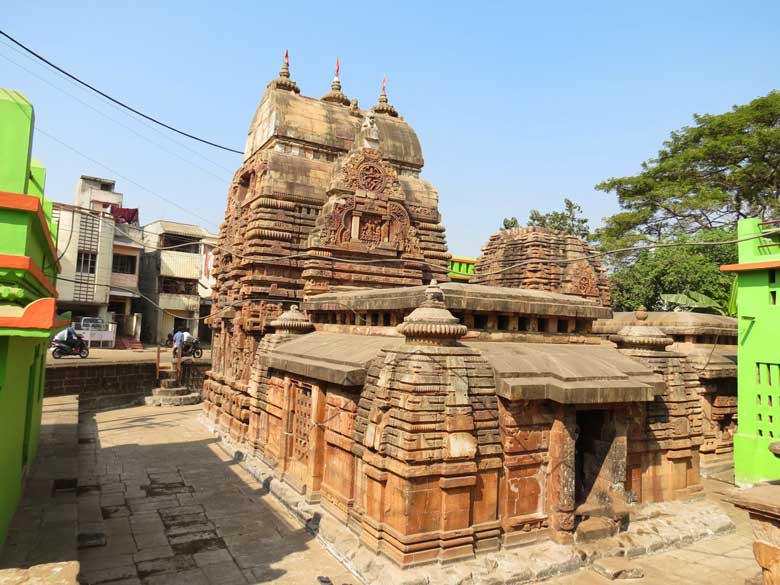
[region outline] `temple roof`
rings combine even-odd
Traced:
[[[659,328],[668,335],[682,334],[687,335],[712,335],[737,336],[737,320],[732,317],[702,313],[690,312],[647,312],[647,318],[642,324]],[[614,312],[612,319],[601,319],[593,323],[593,333],[606,334],[617,333],[621,328],[627,325],[639,325],[640,321],[636,317],[636,311],[628,312]]]
[[[643,364],[606,345],[567,345],[512,342],[460,342],[464,346],[479,351],[494,370],[498,394],[509,399],[548,399],[563,403],[586,404],[653,400],[663,387],[662,380]],[[282,343],[267,355],[267,363],[270,367],[294,374],[346,386],[362,386],[370,363],[383,350],[393,351],[405,343],[403,336],[394,337],[332,333],[316,331]]]
[[[265,92],[250,124],[244,155],[245,162],[272,137],[286,138],[343,152],[350,150],[367,112],[340,104],[300,95],[271,85]],[[423,166],[423,156],[419,140],[413,129],[403,118],[383,115],[375,117],[380,140],[380,150],[387,159],[419,168]]]
[[[601,306],[597,301],[575,296],[532,289],[495,287],[452,282],[439,284],[444,294],[446,307],[451,310],[468,310],[484,312],[530,314],[591,319],[607,319],[612,315],[611,309]],[[326,293],[312,297],[303,303],[303,308],[310,311],[342,311],[347,307],[353,310],[368,310],[379,311],[412,308],[418,307],[425,299],[426,285],[399,289],[380,289]]]

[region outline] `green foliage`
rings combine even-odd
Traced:
[[[704,294],[694,291],[689,291],[685,293],[662,294],[661,299],[666,303],[680,308],[687,311],[696,311],[708,313],[716,313],[722,315],[727,315],[727,309],[723,304],[718,302]]]
[[[658,248],[653,250],[644,250],[636,254],[634,261],[619,265],[610,276],[613,308],[618,311],[632,311],[643,305],[650,310],[668,310],[663,298],[664,294],[686,293],[690,296],[696,294],[705,295],[721,308],[729,305],[733,276],[720,272],[720,265],[738,262],[736,244],[713,246],[689,246]],[[673,242],[712,242],[733,239],[736,233],[723,230],[714,230],[700,233],[696,238],[684,234]]]
[[[530,212],[528,226],[537,226],[571,234],[584,239],[588,239],[590,235],[590,230],[587,218],[579,217],[582,212],[581,207],[569,199],[564,198],[564,211],[555,211],[544,214],[535,209]]]
[[[773,92],[719,115],[694,115],[694,125],[673,132],[656,157],[643,163],[641,172],[634,176],[608,179],[595,187],[599,190],[616,193],[622,211],[606,219],[605,226],[597,231],[596,238],[604,249],[624,247],[643,240],[659,241],[681,234],[691,234],[700,230],[721,227],[734,230],[738,219],[752,216],[768,219],[780,216],[780,92]]]
[[[503,223],[501,229],[505,230],[514,228],[519,227],[519,223],[516,217],[512,217],[510,218],[504,218]]]

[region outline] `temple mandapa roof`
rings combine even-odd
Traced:
[[[624,326],[642,324],[657,327],[668,335],[682,334],[687,335],[712,335],[737,336],[737,320],[732,317],[702,313],[690,312],[647,312],[647,319],[643,321],[637,319],[635,311],[629,312],[614,312],[612,319],[604,319],[594,322],[593,327],[594,333],[605,334],[617,333]]]
[[[450,282],[438,284],[444,294],[445,306],[450,310],[468,310],[488,312],[532,314],[591,319],[607,319],[613,314],[610,308],[601,306],[598,301],[570,295],[531,289],[497,287]],[[376,311],[414,308],[419,306],[424,301],[426,286],[416,286],[399,289],[374,289],[351,291],[330,292],[311,297],[302,304],[303,308],[309,311],[342,311],[346,308],[354,310],[372,310]]]
[[[547,399],[566,404],[582,404],[641,401],[652,401],[663,389],[662,379],[641,363],[606,345],[567,345],[514,342],[462,342],[462,345],[479,351],[493,368],[498,395],[513,400],[521,399],[534,400]],[[404,336],[392,337],[334,333],[315,331],[283,343],[267,356],[269,366],[279,370],[344,386],[363,386],[370,362],[384,350],[393,350],[405,343]]]

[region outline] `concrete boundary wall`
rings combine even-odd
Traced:
[[[89,361],[64,360],[55,364],[49,364],[46,369],[45,387],[44,396],[78,395],[81,411],[103,410],[143,404],[145,396],[150,396],[152,391],[158,384],[155,360],[137,361],[122,361],[90,363]],[[186,358],[182,363],[182,384],[192,391],[202,392],[205,371],[210,368],[211,360]]]
[[[101,410],[142,404],[145,398],[157,384],[156,375],[156,365],[154,361],[134,362],[102,362],[93,364],[74,361],[48,365],[46,369],[45,397],[78,394],[80,410]]]

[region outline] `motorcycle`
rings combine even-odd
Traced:
[[[56,359],[62,358],[63,356],[76,355],[83,359],[87,358],[89,355],[89,349],[83,338],[77,337],[73,345],[71,346],[63,341],[53,340],[51,344],[52,353],[52,357]]]
[[[182,357],[193,357],[197,359],[202,357],[203,353],[203,350],[200,344],[200,342],[197,338],[192,341],[187,343],[184,343],[181,349],[182,351]]]

